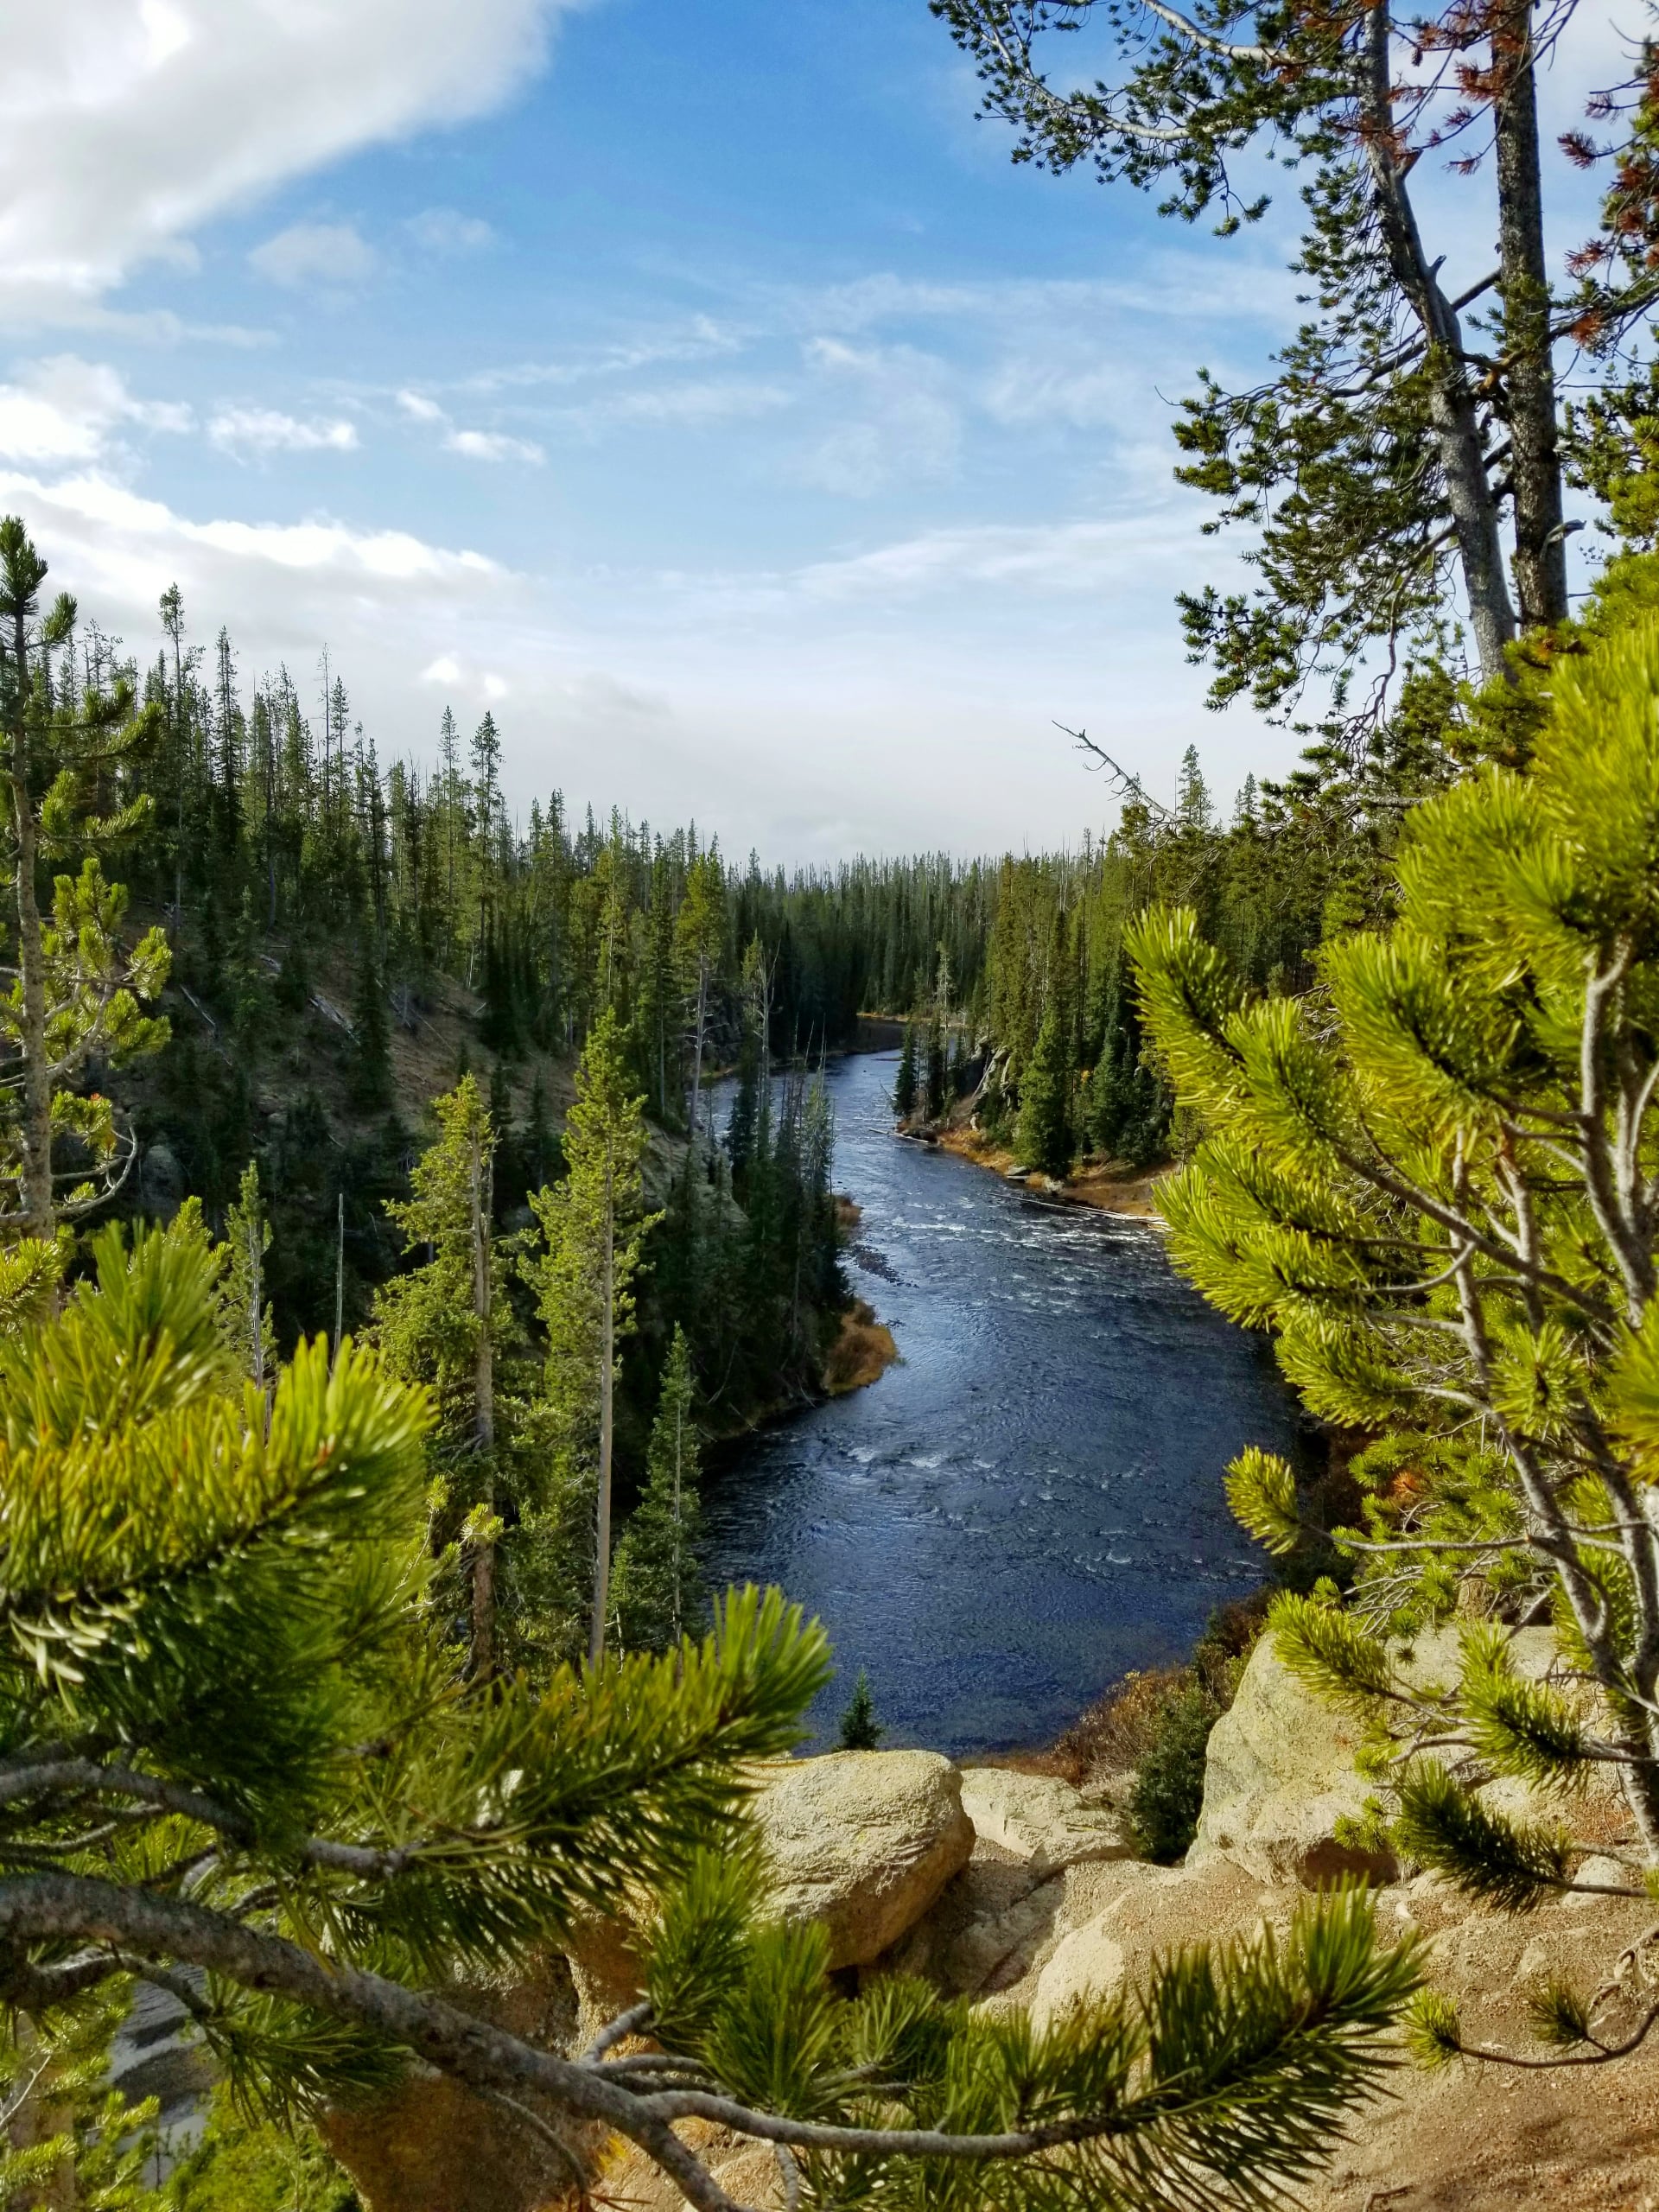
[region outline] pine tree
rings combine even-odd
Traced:
[[[539,1188],[551,1182],[562,1167],[563,1155],[560,1141],[551,1121],[544,1078],[538,1069],[533,1078],[522,1145],[526,1190]]]
[[[894,1110],[900,1122],[908,1122],[915,1113],[918,1097],[918,1064],[914,1024],[906,1020],[893,1099]]]
[[[695,1385],[689,1344],[683,1329],[676,1325],[665,1366],[649,1447],[646,1485],[617,1548],[613,1588],[620,1649],[662,1651],[701,1631],[709,1609],[696,1554],[701,1537],[700,1450],[695,1419]]]
[[[12,2011],[0,2024],[0,2092],[9,2124],[0,2141],[0,2202],[48,2212],[163,2212],[166,2197],[146,2186],[143,2177],[154,2155],[159,2106],[153,2097],[132,2104],[109,2080],[110,2046],[129,2012],[132,1984],[114,1978],[75,2005],[42,2011],[38,2019],[27,2011]]]
[[[682,987],[689,1008],[692,1055],[690,1126],[695,1141],[703,1128],[702,1096],[702,1068],[712,1007],[711,992],[725,941],[727,918],[723,874],[717,852],[711,849],[692,861],[676,926],[676,944],[681,966]]]
[[[950,1054],[948,1080],[948,1093],[953,1099],[965,1096],[971,1087],[971,1065],[970,1052],[966,1032],[959,1027],[955,1034]]]
[[[220,1311],[222,1329],[236,1358],[251,1380],[262,1389],[275,1363],[274,1316],[264,1295],[264,1255],[270,1247],[272,1233],[265,1211],[257,1164],[250,1160],[240,1179],[238,1201],[227,1211],[225,1242],[227,1257]]]
[[[350,1079],[351,1102],[359,1113],[367,1115],[385,1110],[394,1096],[388,1022],[384,985],[371,934],[365,931],[359,937],[353,1006],[353,1021],[356,1051]]]
[[[1659,1460],[1659,1052],[1650,1012],[1659,984],[1654,853],[1659,846],[1659,627],[1649,620],[1551,671],[1551,703],[1528,770],[1490,769],[1420,807],[1399,867],[1400,917],[1386,932],[1352,933],[1325,948],[1319,1001],[1251,997],[1184,909],[1154,911],[1129,932],[1149,1027],[1179,1090],[1211,1133],[1163,1195],[1177,1263],[1234,1320],[1273,1330],[1279,1362],[1315,1415],[1379,1438],[1354,1467],[1366,1491],[1364,1527],[1338,1533],[1358,1573],[1347,1608],[1331,1588],[1278,1601],[1272,1619],[1281,1657],[1374,1723],[1382,1802],[1400,1853],[1497,1904],[1522,1910],[1575,1887],[1571,1828],[1515,1820],[1473,1789],[1489,1774],[1570,1792],[1599,1771],[1623,1787],[1637,1840],[1626,1891],[1637,1897],[1659,1873],[1659,1535],[1645,1503]],[[1296,1480],[1286,1462],[1252,1449],[1230,1471],[1230,1496],[1244,1525],[1277,1551],[1301,1535]],[[1388,1638],[1457,1615],[1464,1619],[1460,1680],[1425,1692],[1403,1678]],[[1516,1624],[1553,1619],[1563,1662],[1560,1679],[1531,1680],[1516,1662]],[[1587,2052],[1599,1999],[1554,2012],[1549,2033]],[[1462,2047],[1443,2008],[1421,2023],[1429,2046]]]
[[[530,1197],[542,1244],[522,1262],[547,1338],[545,1395],[569,1466],[591,1480],[594,1504],[593,1567],[588,1649],[594,1662],[603,1656],[609,1618],[614,1395],[619,1345],[634,1326],[632,1281],[640,1264],[644,1238],[660,1216],[644,1214],[641,1165],[647,1141],[642,1100],[630,1087],[616,1014],[607,1007],[590,1033],[576,1074],[576,1096],[564,1128],[565,1179]]]
[[[1058,994],[1052,995],[1030,1062],[1021,1072],[1015,1147],[1021,1161],[1046,1175],[1060,1177],[1070,1169],[1073,1154],[1070,1102],[1072,1074],[1063,1005]]]
[[[925,1110],[926,1119],[931,1122],[940,1121],[944,1112],[947,1089],[944,1040],[939,1017],[937,1011],[931,1019],[927,1033],[925,1062]]]
[[[73,703],[75,602],[64,594],[39,618],[39,592],[48,572],[18,517],[0,518],[0,849],[10,862],[16,919],[16,969],[10,989],[0,996],[0,1233],[49,1237],[60,1217],[83,1215],[118,1188],[134,1154],[106,1096],[74,1089],[90,1062],[119,1063],[160,1048],[168,1033],[164,1020],[143,1015],[139,1002],[159,993],[171,963],[163,931],[151,928],[129,952],[120,940],[128,894],[105,881],[97,858],[86,859],[78,874],[56,876],[50,919],[41,915],[35,880],[40,861],[65,855],[77,844],[111,842],[136,832],[149,810],[142,795],[115,812],[90,817],[78,801],[81,789],[152,741],[156,717],[138,714],[127,681]],[[54,1146],[72,1154],[68,1168],[54,1166]]]
[[[866,1670],[860,1669],[853,1694],[839,1722],[839,1745],[843,1751],[875,1751],[887,1732],[877,1718]]]
[[[1466,620],[1483,679],[1509,683],[1516,632],[1557,626],[1569,615],[1554,345],[1567,325],[1610,363],[1651,306],[1650,58],[1637,64],[1636,99],[1616,100],[1606,112],[1630,119],[1605,147],[1570,133],[1564,143],[1581,163],[1620,154],[1601,238],[1572,257],[1574,286],[1555,286],[1545,244],[1548,174],[1541,165],[1536,73],[1553,36],[1548,11],[1533,0],[1479,0],[1426,10],[1412,26],[1417,52],[1458,52],[1456,83],[1393,67],[1389,21],[1369,8],[1314,16],[1270,3],[1242,18],[1092,0],[1029,12],[1011,0],[931,0],[976,67],[984,108],[1014,125],[1017,158],[1059,173],[1077,167],[1165,193],[1161,211],[1192,221],[1214,209],[1226,235],[1267,213],[1235,193],[1243,149],[1292,147],[1303,175],[1304,234],[1293,265],[1310,312],[1266,378],[1245,392],[1227,392],[1205,372],[1177,429],[1184,480],[1221,501],[1220,517],[1252,532],[1253,589],[1182,594],[1189,644],[1215,664],[1214,703],[1244,694],[1266,710],[1293,716],[1311,679],[1337,673],[1331,725],[1372,728],[1389,688],[1369,680],[1377,660],[1397,669],[1443,650],[1449,632]],[[1451,130],[1485,133],[1494,158],[1458,165],[1491,185],[1491,207],[1458,216],[1421,188],[1420,159]],[[1427,226],[1432,216],[1496,241],[1496,266],[1467,293],[1450,296]],[[1083,83],[1054,73],[1048,35],[1087,26],[1102,29]],[[1493,395],[1460,318],[1478,298],[1491,302],[1490,349],[1506,364],[1503,395]]]
[[[393,1375],[429,1386],[435,1394],[446,1485],[444,1517],[468,1582],[468,1669],[474,1679],[488,1679],[497,1665],[497,1548],[503,1529],[502,1469],[497,1436],[496,1365],[512,1330],[511,1313],[494,1253],[493,1188],[495,1133],[477,1079],[469,1075],[432,1104],[439,1134],[411,1172],[412,1197],[386,1209],[412,1249],[429,1254],[424,1264],[381,1287],[376,1294],[373,1333]]]

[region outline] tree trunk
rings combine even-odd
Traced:
[[[52,1175],[51,1091],[47,1055],[45,982],[41,958],[40,913],[36,895],[37,826],[29,785],[29,676],[26,620],[21,610],[14,619],[12,648],[16,697],[16,717],[11,733],[10,783],[16,833],[16,900],[18,920],[17,960],[21,982],[23,1111],[22,1129],[22,1227],[27,1234],[49,1238],[56,1229]]]
[[[48,2063],[22,2095],[12,2113],[7,2133],[13,2150],[29,2151],[60,2134],[73,2133],[73,2114],[69,2107],[54,2101],[54,2089],[60,2069],[55,2063]],[[60,2158],[48,2178],[8,2198],[8,2212],[75,2212],[79,2195],[73,2152]],[[17,2013],[16,2043],[27,2074],[41,2038],[34,2019],[26,2011]]]
[[[706,958],[699,954],[697,1003],[694,1044],[694,1058],[690,1133],[694,1147],[701,1129],[701,1074],[703,1053],[707,995],[708,965]]]
[[[1529,6],[1522,0],[1507,22],[1515,48],[1511,76],[1495,111],[1495,140],[1499,223],[1500,289],[1504,307],[1504,349],[1508,362],[1500,404],[1510,428],[1515,529],[1514,570],[1522,628],[1554,626],[1567,619],[1568,605],[1556,391],[1549,332],[1551,300],[1541,206],[1535,60]]]
[[[600,1435],[594,1597],[589,1651],[590,1662],[597,1666],[604,1656],[610,1569],[613,1419],[614,1318],[613,1298],[614,1222],[607,1176],[602,1262],[601,1352],[600,1382]]]
[[[1366,152],[1390,267],[1426,336],[1430,397],[1430,435],[1437,453],[1454,530],[1482,678],[1510,676],[1505,650],[1516,635],[1516,621],[1504,572],[1497,509],[1489,479],[1478,416],[1465,366],[1459,321],[1425,255],[1395,144],[1389,52],[1389,17],[1380,5],[1371,10],[1362,92]]]
[[[472,1156],[472,1220],[474,1272],[474,1315],[477,1329],[474,1371],[474,1446],[486,1468],[483,1503],[493,1517],[495,1508],[493,1457],[494,1443],[490,1221],[493,1205],[492,1163],[475,1132]],[[495,1541],[492,1535],[474,1544],[472,1563],[471,1677],[476,1681],[488,1681],[495,1668]]]
[[[682,1491],[683,1413],[681,1406],[677,1403],[675,1436],[674,1521],[673,1576],[672,1586],[672,1631],[677,1644],[682,1637],[682,1567],[683,1548]]]
[[[263,1328],[263,1215],[257,1211],[248,1225],[250,1280],[251,1290],[251,1350],[253,1379],[262,1393],[265,1386],[265,1362]]]
[[[333,1352],[337,1359],[343,1333],[345,1198],[343,1189],[337,1197],[336,1294]]]

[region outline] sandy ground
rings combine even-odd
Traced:
[[[1117,1163],[1090,1163],[1080,1166],[1062,1180],[1035,1173],[1016,1179],[1043,1195],[1116,1215],[1141,1219],[1157,1219],[1156,1187],[1166,1170],[1141,1171]],[[1008,1179],[1018,1162],[1014,1153],[966,1128],[950,1128],[939,1132],[933,1141],[947,1150]]]

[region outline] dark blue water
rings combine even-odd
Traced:
[[[1264,1343],[1230,1328],[1173,1273],[1159,1229],[1039,1199],[966,1161],[893,1136],[889,1098],[896,1054],[843,1059],[829,1075],[837,1119],[836,1184],[864,1210],[849,1270],[855,1287],[892,1327],[904,1362],[873,1385],[751,1438],[708,1483],[712,1580],[775,1581],[826,1623],[841,1674],[811,1719],[827,1737],[861,1665],[893,1742],[923,1744],[958,1755],[1047,1740],[1127,1669],[1185,1656],[1214,1606],[1260,1582],[1262,1563],[1228,1516],[1221,1488],[1224,1465],[1246,1443],[1292,1451],[1294,1413]]]

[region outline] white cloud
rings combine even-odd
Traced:
[[[16,322],[80,315],[138,264],[175,249],[206,219],[359,149],[401,138],[422,126],[456,122],[494,107],[543,62],[550,26],[573,0],[332,0],[306,6],[226,5],[213,0],[56,0],[7,11],[5,82],[0,92],[0,306]]]
[[[845,497],[869,498],[899,478],[947,476],[955,468],[961,442],[960,411],[946,394],[948,374],[940,360],[909,346],[855,348],[839,339],[820,338],[810,341],[804,354],[834,411],[841,416],[797,461],[794,473],[804,481]]]
[[[1203,713],[1201,673],[1171,664],[1168,590],[1192,545],[1174,505],[1153,517],[1083,517],[1053,526],[935,529],[878,540],[841,558],[719,576],[570,566],[530,578],[472,552],[319,514],[299,523],[192,518],[129,490],[94,461],[54,482],[54,467],[0,467],[0,508],[25,513],[53,575],[143,660],[155,646],[156,598],[177,580],[194,638],[228,627],[245,686],[283,663],[306,686],[324,638],[382,754],[431,759],[444,699],[474,719],[492,704],[501,718],[512,804],[562,786],[575,815],[588,799],[661,821],[706,819],[732,850],[756,845],[772,860],[832,859],[851,849],[1016,849],[1071,835],[1103,802],[1049,720],[1087,726],[1164,792],[1187,741],[1198,740],[1213,786],[1230,792],[1249,768],[1275,772],[1294,759],[1295,741],[1242,713],[1218,721]]]
[[[794,396],[779,383],[734,378],[714,378],[614,393],[562,412],[560,419],[589,434],[622,424],[645,424],[694,429],[753,419],[791,406]]]
[[[0,467],[0,510],[22,512],[54,578],[143,657],[153,638],[157,596],[173,581],[180,583],[191,622],[207,635],[226,625],[247,680],[284,662],[298,670],[313,666],[321,639],[328,639],[344,664],[361,671],[364,689],[383,701],[413,696],[415,673],[429,659],[432,632],[457,619],[484,629],[516,603],[521,588],[512,574],[476,551],[439,546],[400,531],[361,531],[327,515],[293,524],[216,518],[198,521],[129,489],[94,465],[56,480]]]
[[[0,385],[0,455],[22,462],[67,464],[92,461],[104,451],[119,426],[130,423],[147,429],[179,433],[192,427],[191,410],[179,404],[141,400],[130,393],[119,372],[107,365],[88,363],[72,354],[29,363],[16,382]]]
[[[477,372],[454,389],[486,394],[504,389],[543,385],[560,386],[629,374],[662,363],[697,360],[740,353],[754,333],[720,323],[706,314],[693,315],[683,330],[664,334],[658,328],[632,340],[579,349],[563,358],[549,361],[529,361]]]
[[[215,415],[207,426],[211,442],[227,451],[245,450],[260,452],[351,451],[359,445],[356,426],[346,419],[303,421],[280,411],[260,408],[226,408]]]
[[[480,219],[466,216],[452,207],[438,207],[428,208],[408,219],[404,227],[418,245],[439,254],[457,254],[481,250],[493,242],[495,234],[490,225]]]
[[[505,433],[454,427],[446,410],[429,397],[404,389],[396,395],[398,406],[411,421],[443,428],[442,448],[470,459],[493,462],[513,460],[537,466],[544,461],[543,449],[535,442]]]
[[[450,430],[444,439],[445,448],[468,458],[493,462],[512,460],[538,465],[545,459],[542,448],[534,442],[505,434],[462,429]]]
[[[1143,589],[1165,567],[1178,571],[1191,557],[1191,524],[1185,516],[1172,512],[1039,525],[982,525],[925,531],[858,555],[806,565],[789,580],[791,588],[810,599],[830,601],[958,592],[970,587],[1013,588],[1047,596],[1058,593],[1094,596],[1129,585]]]
[[[485,670],[451,653],[442,654],[421,671],[418,680],[492,707],[508,696],[513,686],[497,672]]]
[[[351,224],[297,224],[286,228],[249,252],[248,264],[257,274],[286,288],[343,289],[363,284],[374,274],[378,263],[374,251]]]

